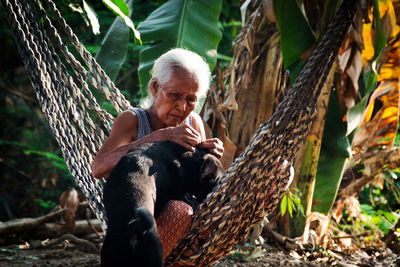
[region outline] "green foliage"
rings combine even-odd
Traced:
[[[124,0],[113,0],[105,1],[103,0],[103,3],[112,11],[117,15],[120,15],[120,13],[125,14],[123,15],[128,16],[130,12],[130,7],[126,4]]]
[[[126,4],[124,0],[103,0],[103,3],[123,20],[128,27],[132,30],[136,39],[141,43],[140,33],[137,31],[132,20],[131,20],[129,16],[130,12],[128,5]],[[133,0],[129,1],[132,2],[132,1]]]
[[[36,198],[35,201],[37,202],[39,206],[50,210],[50,209],[54,209],[58,204],[57,202],[50,200],[44,201],[44,200],[40,198]]]
[[[57,205],[58,199],[62,192],[75,184],[55,143],[53,138],[49,131],[47,124],[33,109],[17,99],[4,95],[4,90],[0,99],[4,99],[6,104],[0,107],[0,113],[5,124],[2,129],[2,134],[0,140],[0,171],[2,174],[2,179],[0,179],[0,200],[3,204],[0,208],[0,220],[2,221],[16,217],[36,217],[47,213]]]
[[[218,27],[218,19],[221,11],[222,1],[186,0],[170,0],[150,14],[145,21],[141,22],[138,28],[142,37],[143,43],[147,45],[140,53],[139,78],[141,91],[144,96],[147,95],[146,85],[150,79],[150,70],[155,60],[164,53],[172,48],[185,48],[195,52],[204,57],[212,70],[216,64],[218,42],[221,40],[222,35]]]
[[[302,57],[304,53],[315,45],[316,41],[313,33],[308,21],[303,14],[295,0],[274,0],[274,6],[277,23],[281,36],[282,55],[285,68],[289,71],[291,82],[294,82],[303,67],[305,63]]]
[[[286,192],[281,201],[280,207],[281,211],[281,215],[282,217],[286,213],[286,209],[288,211],[291,218],[293,217],[293,211],[299,210],[300,213],[304,216],[305,216],[303,205],[302,205],[300,197],[301,192],[296,188],[294,188],[287,191]]]
[[[345,166],[345,164],[350,156],[351,150],[349,139],[346,135],[346,123],[342,121],[342,116],[340,112],[336,97],[333,91],[330,96],[330,97],[322,142],[321,150],[318,162],[318,166],[313,198],[316,204],[313,207],[313,211],[324,213],[329,213],[337,194]]]
[[[230,2],[228,1],[222,1],[222,7],[221,14],[219,19],[220,23],[219,26],[221,30],[223,35],[220,44],[218,45],[217,64],[223,68],[228,66],[232,60],[233,50],[233,44],[236,37],[242,26],[240,18],[240,1],[234,1]]]
[[[355,218],[351,218],[345,207],[343,214],[343,219],[341,220],[340,229],[344,230],[348,233],[355,233],[353,232],[361,233],[367,231],[381,236],[388,233],[396,224],[400,217],[400,190],[399,171],[396,169],[386,173],[383,185],[383,189],[370,184],[363,188],[359,196],[360,207],[361,209],[361,216]]]
[[[126,60],[127,53],[129,41],[129,35],[130,31],[121,17],[116,17],[114,21],[108,30],[98,49],[95,57],[98,63],[100,64],[111,80],[115,81],[115,80],[120,69]],[[133,1],[131,0],[128,2],[130,6]]]
[[[68,172],[68,171],[67,167],[63,158],[51,152],[41,151],[36,150],[30,145],[20,143],[16,141],[11,141],[0,139],[0,146],[3,145],[8,145],[17,147],[22,150],[22,152],[26,155],[31,155],[31,154],[45,157],[51,164],[53,166],[57,168],[62,171]]]

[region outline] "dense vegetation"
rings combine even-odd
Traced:
[[[1,98],[0,112],[3,125],[0,136],[0,170],[2,174],[0,181],[0,222],[22,217],[35,217],[45,214],[58,205],[58,199],[63,191],[71,187],[77,188],[63,161],[60,152],[44,119],[27,75],[21,61],[4,13],[0,11],[0,46],[4,54],[0,64],[0,74]],[[116,16],[99,1],[89,2],[98,17],[100,25],[100,33],[95,36],[85,15],[73,11],[68,5],[76,3],[79,7],[79,2],[73,1],[56,1],[57,6],[66,20],[71,26],[81,41],[91,53],[96,54],[106,33]],[[139,63],[139,51],[144,46],[133,42],[133,32],[131,34],[127,57],[115,81],[116,85],[133,105],[137,105],[141,98],[137,70]],[[222,59],[218,63],[225,66],[233,53],[231,44],[240,27],[239,3],[230,3],[224,2],[219,26],[223,33],[223,38],[218,51]],[[162,5],[166,1],[135,1],[132,18],[136,26],[142,21],[156,8]]]
[[[375,170],[363,153],[370,152],[384,152],[399,145],[398,120],[398,102],[392,100],[399,96],[398,81],[396,90],[388,90],[387,82],[393,82],[399,71],[399,5],[398,1],[377,1],[369,1],[352,32],[346,39],[341,49],[335,74],[331,85],[333,94],[325,102],[329,109],[318,111],[324,114],[316,127],[321,132],[313,132],[308,141],[310,154],[300,159],[300,166],[318,162],[300,174],[295,186],[284,197],[280,207],[281,214],[290,213],[286,218],[279,218],[283,225],[303,220],[303,224],[299,231],[290,226],[292,233],[279,229],[287,235],[300,236],[304,228],[305,214],[315,211],[328,214],[333,205],[335,223],[332,231],[336,234],[352,234],[367,233],[369,239],[381,237],[395,227],[400,215],[400,170],[389,161],[382,164]],[[63,191],[71,187],[77,188],[67,169],[39,106],[17,51],[3,12],[0,12],[0,43],[3,59],[0,64],[0,112],[3,126],[0,137],[0,204],[0,222],[22,217],[37,217],[47,213],[58,205],[58,199]],[[258,30],[251,41],[245,39],[252,34],[241,22],[239,1],[232,2],[224,1],[218,25],[223,35],[218,47],[216,66],[213,73],[213,89],[223,103],[220,113],[225,117],[229,125],[215,124],[212,129],[214,134],[220,137],[228,130],[237,154],[253,134],[238,129],[243,120],[240,114],[246,107],[238,101],[250,101],[236,96],[240,111],[225,106],[229,95],[231,82],[226,72],[237,71],[236,76],[248,81],[248,88],[256,90],[258,80],[245,77],[246,65],[237,53],[240,46],[248,48],[243,54],[252,56],[251,60],[265,63],[268,74],[275,68],[284,82],[280,82],[282,91],[274,93],[277,99],[256,99],[260,102],[266,101],[268,107],[272,110],[284,88],[296,78],[307,57],[320,40],[333,13],[325,10],[334,10],[340,1],[312,1],[321,8],[316,12],[304,1],[287,1],[274,1],[276,6],[276,18],[271,19],[267,12],[264,19],[251,21]],[[80,6],[81,1],[57,1],[57,6],[87,49],[93,54],[97,53],[106,34],[116,16],[99,1],[91,1],[90,4],[98,17],[100,25],[100,34],[94,34],[86,16],[71,9],[70,5]],[[127,57],[115,79],[116,85],[133,105],[137,105],[143,96],[138,76],[139,60],[139,51],[150,45],[135,42],[131,31]],[[155,9],[167,1],[134,1],[132,19],[137,27]],[[262,59],[268,51],[277,47],[281,66],[273,66]],[[372,169],[371,179],[362,186],[351,191],[348,187],[367,170]],[[306,198],[310,180],[302,187],[303,177],[317,177],[310,200]],[[262,6],[257,1],[247,9],[248,18]],[[394,119],[385,121],[389,112],[384,108],[393,109]],[[265,71],[254,67],[251,78],[257,77],[257,71]],[[298,32],[302,33],[300,41],[292,36]],[[113,112],[108,103],[103,103],[103,108]],[[365,140],[364,136],[374,136],[374,140]],[[390,129],[386,132],[378,132],[377,128]],[[367,114],[361,123],[362,113]],[[340,194],[336,199],[336,188]],[[387,91],[396,92],[391,96]],[[338,167],[332,168],[333,161]],[[388,76],[388,68],[393,76]],[[260,123],[254,118],[254,124]],[[348,192],[344,196],[339,192]],[[394,150],[393,155],[400,153]],[[359,161],[349,161],[355,158]],[[238,63],[232,64],[235,59]]]

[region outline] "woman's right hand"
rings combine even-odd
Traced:
[[[194,147],[202,142],[201,134],[188,124],[184,123],[184,124],[174,127],[169,127],[161,129],[157,131],[160,136],[159,136],[162,141],[172,141],[179,144],[192,151],[194,151]]]

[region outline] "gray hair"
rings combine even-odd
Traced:
[[[152,70],[151,69],[152,78],[156,78],[161,86],[169,81],[173,73],[177,69],[183,69],[192,75],[194,75],[198,83],[199,87],[199,97],[205,96],[210,84],[211,75],[210,70],[208,65],[203,58],[196,53],[191,51],[180,48],[176,48],[170,50],[159,57],[154,63]],[[140,107],[147,108],[153,104],[153,99],[152,95],[150,91],[150,79],[148,86],[148,96],[142,101]]]

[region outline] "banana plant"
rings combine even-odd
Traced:
[[[100,47],[95,57],[98,62],[102,67],[110,78],[114,82],[122,66],[126,60],[128,48],[129,40],[130,29],[125,22],[124,18],[118,15],[108,30],[104,38],[101,43]],[[133,14],[128,10],[132,10],[133,0],[129,0],[126,4],[122,1],[120,4],[122,8],[119,8],[129,15],[123,15],[128,17]],[[121,4],[123,3],[126,5]]]
[[[212,70],[216,64],[217,54],[217,48],[222,36],[219,26],[219,17],[222,6],[222,0],[209,1],[203,0],[169,0],[150,14],[147,19],[139,24],[138,29],[141,35],[141,39],[145,47],[141,51],[139,57],[140,62],[138,72],[142,96],[147,94],[146,86],[150,78],[150,71],[155,60],[164,53],[173,48],[184,48],[196,52],[206,60]]]
[[[316,176],[315,184],[313,192],[313,206],[312,210],[328,214],[335,199],[342,176],[345,165],[350,156],[352,133],[358,126],[360,121],[359,119],[364,111],[369,94],[376,88],[376,74],[372,68],[370,72],[364,73],[362,77],[366,84],[365,86],[367,94],[363,100],[352,109],[348,110],[346,118],[341,110],[335,94],[331,94],[326,117],[325,128],[321,143],[321,150],[317,159],[306,155],[304,159],[318,160],[317,170],[311,168],[308,174]],[[312,46],[312,42],[304,41],[301,46],[297,44],[302,41],[301,37],[306,38],[312,34],[306,32],[311,29],[307,24],[307,19],[301,16],[302,14],[297,11],[297,18],[300,22],[290,21],[290,19],[284,19],[287,13],[294,12],[289,9],[297,9],[295,1],[289,0],[284,1],[274,1],[277,20],[281,34],[282,48],[282,53],[285,64],[291,74],[291,79],[297,77],[298,69],[302,67],[302,54],[306,52],[307,48],[304,44],[305,42]],[[386,42],[386,37],[381,32],[378,0],[374,3],[374,18],[377,23],[377,33],[375,36],[375,54],[371,62],[375,62],[379,59]],[[298,46],[300,50],[295,53],[290,50]],[[307,147],[307,151],[313,151],[320,148],[313,148]],[[295,39],[296,33],[303,33]],[[310,163],[306,161],[302,163],[305,166]],[[303,176],[308,177],[306,172]],[[305,206],[307,203],[301,203]],[[317,144],[320,142],[313,142]]]

